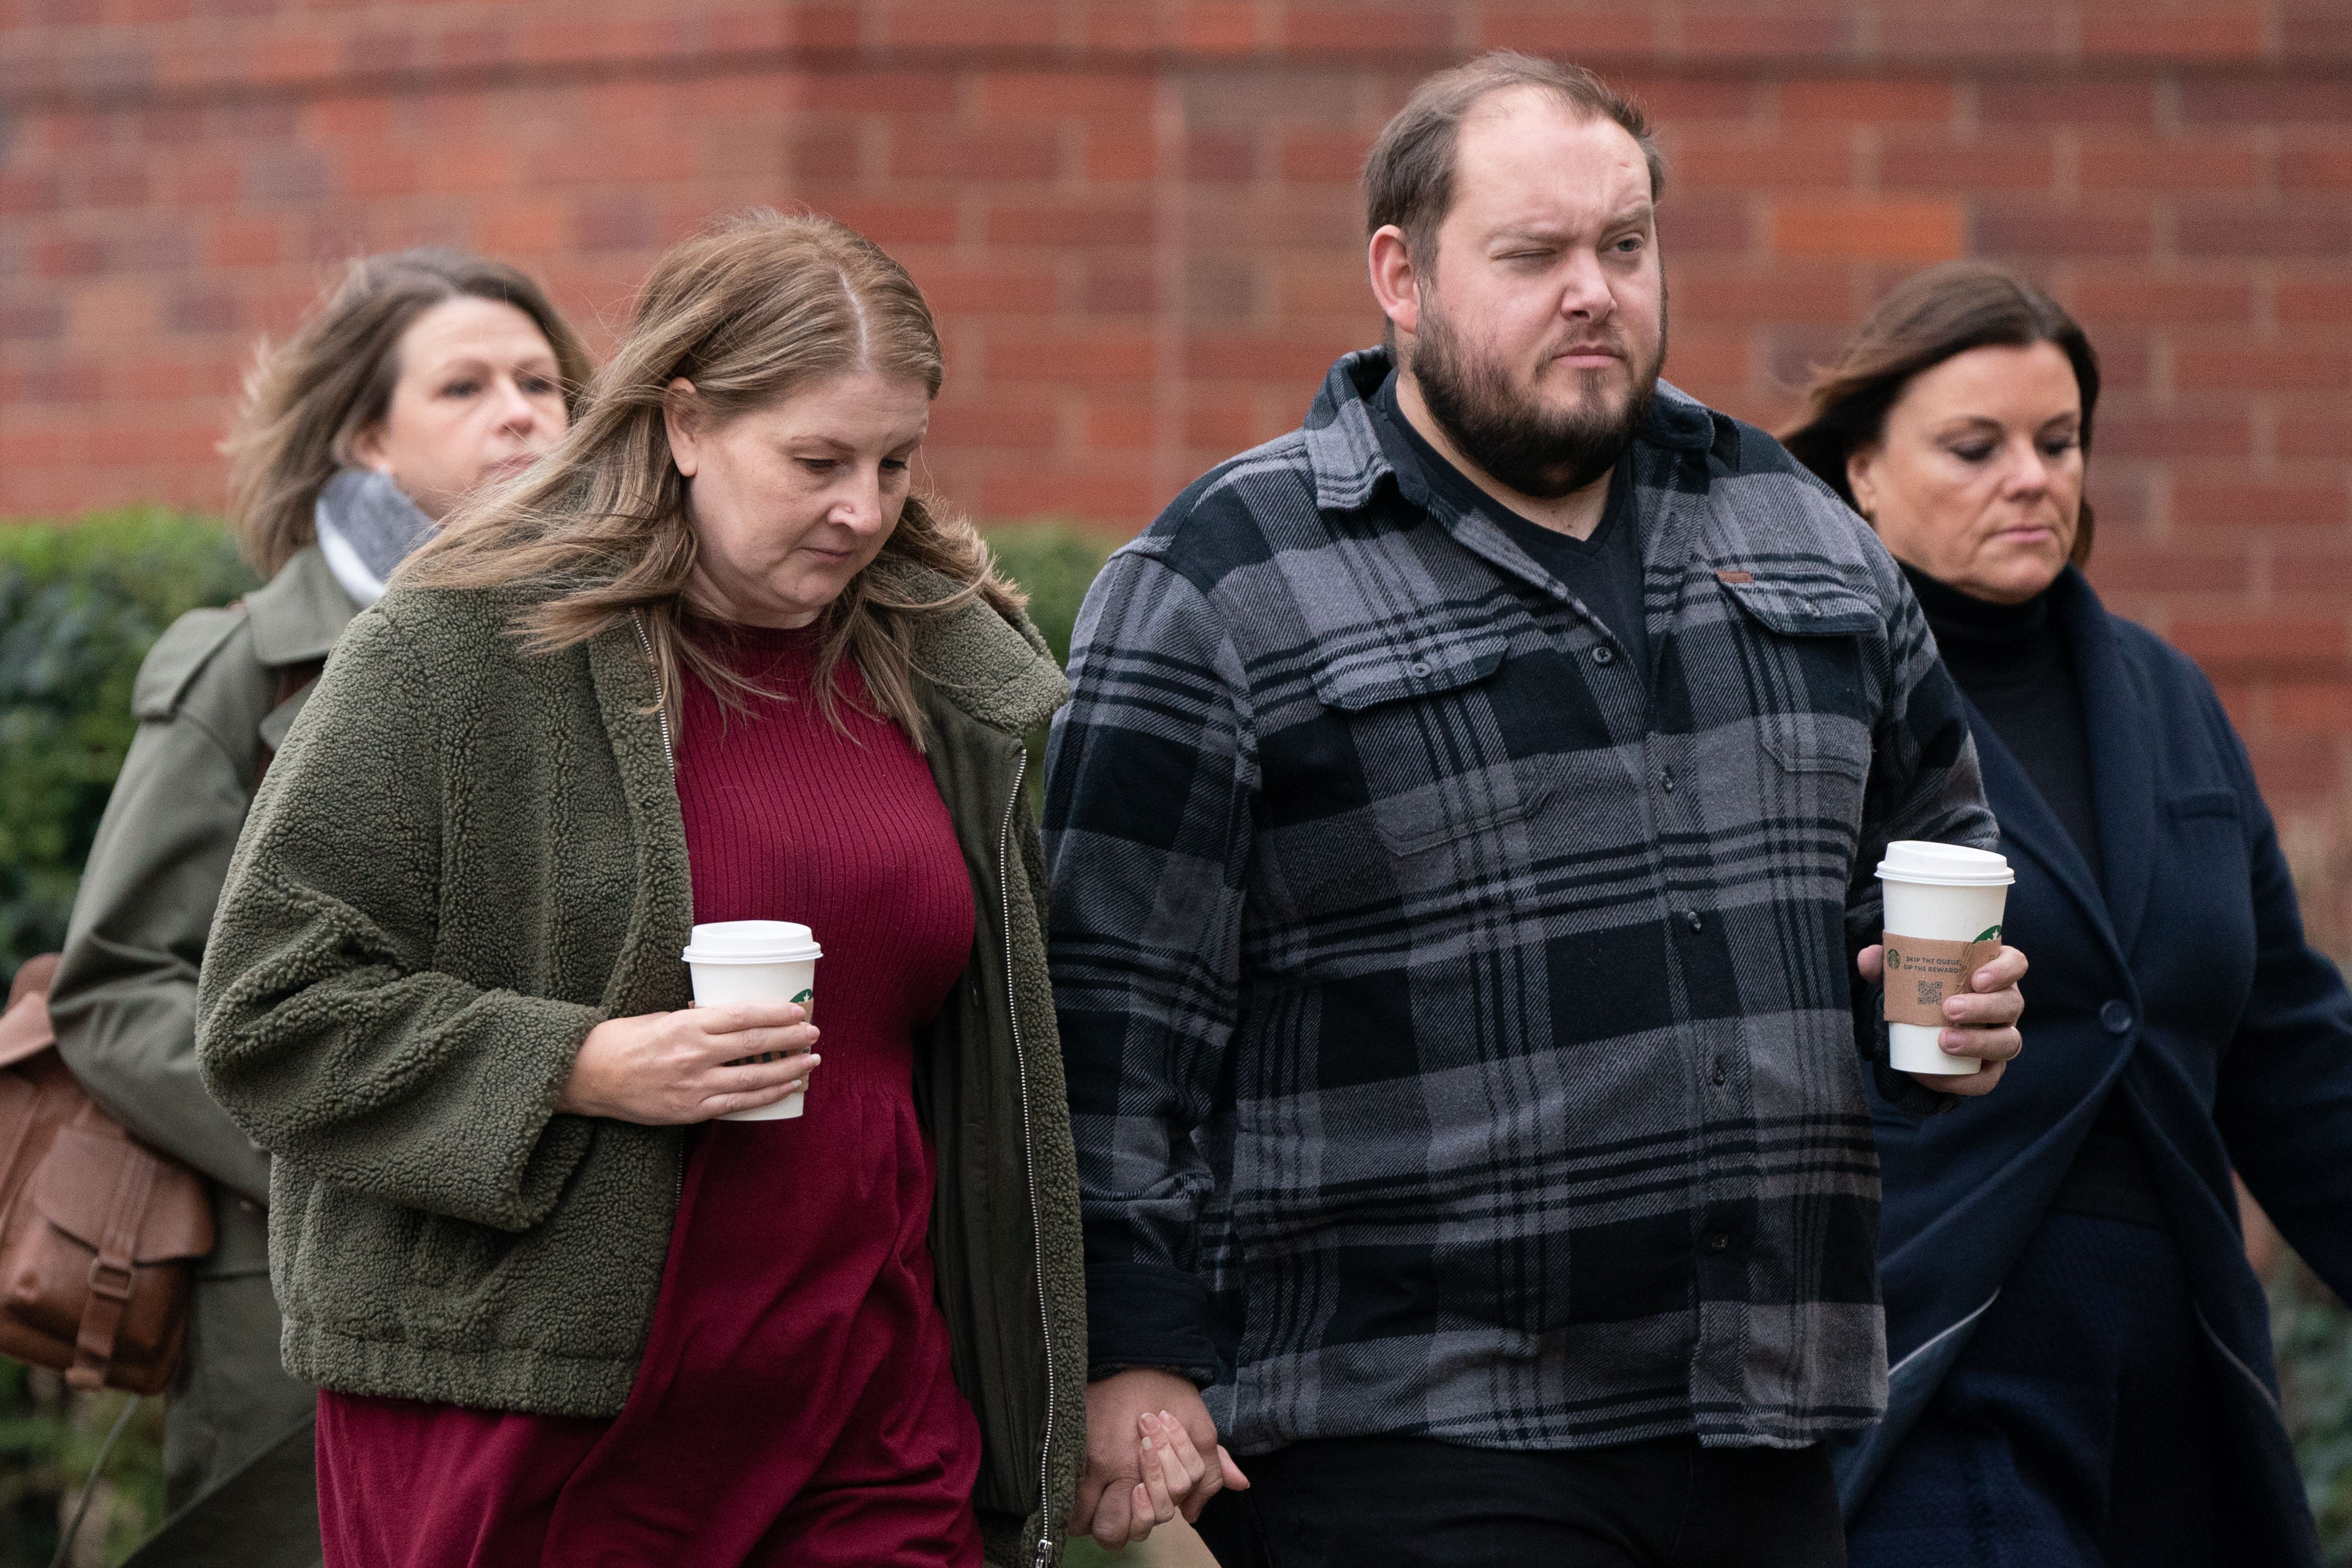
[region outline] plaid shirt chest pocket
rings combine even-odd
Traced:
[[[1430,853],[1486,837],[1537,813],[1549,798],[1552,782],[1543,771],[1513,755],[1489,692],[1508,650],[1502,630],[1487,626],[1431,627],[1426,635],[1387,649],[1333,661],[1316,672],[1316,697],[1345,725],[1368,800],[1365,813],[1381,843],[1396,861],[1448,858]]]
[[[1883,636],[1883,621],[1871,605],[1842,587],[1759,582],[1723,584],[1723,592],[1738,609],[1728,618],[1745,710],[1754,716],[1759,746],[1774,765],[1764,772],[1763,819],[1799,827],[1843,828],[1838,842],[1850,847],[1860,828],[1879,699],[1869,640]]]

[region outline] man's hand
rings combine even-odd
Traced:
[[[1185,1377],[1152,1369],[1130,1369],[1092,1384],[1087,1390],[1088,1459],[1076,1501],[1072,1523],[1111,1550],[1147,1539],[1156,1524],[1167,1522],[1180,1510],[1188,1521],[1196,1520],[1205,1501],[1224,1487],[1247,1488],[1248,1481],[1216,1441],[1215,1428],[1196,1387]],[[1213,1452],[1217,1462],[1210,1465],[1200,1457]]]
[[[1972,975],[1970,993],[1948,997],[1941,1005],[1948,1026],[1940,1031],[1938,1045],[1948,1054],[1977,1058],[1984,1064],[1975,1073],[1963,1075],[1910,1074],[1916,1080],[1937,1091],[1964,1097],[1979,1097],[1992,1091],[2009,1061],[2021,1052],[2022,1042],[2017,1025],[2024,1008],[2020,984],[2029,965],[2021,951],[2004,945],[1998,955]],[[1865,982],[1877,986],[1883,979],[1883,945],[1872,944],[1857,954],[1857,970]]]

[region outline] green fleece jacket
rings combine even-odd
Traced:
[[[509,635],[510,595],[398,587],[352,622],[263,784],[233,863],[202,971],[197,1048],[210,1091],[272,1159],[269,1248],[289,1370],[328,1389],[545,1414],[609,1417],[626,1399],[655,1307],[682,1173],[683,1132],[553,1110],[582,1039],[599,1020],[686,1007],[692,900],[683,828],[649,657],[627,623],[559,656],[526,657]],[[1034,629],[976,604],[919,622],[914,650],[932,770],[968,863],[980,919],[970,964],[918,1053],[917,1096],[940,1161],[931,1238],[957,1379],[980,1420],[984,1449],[975,1501],[992,1563],[1051,1563],[1085,1454],[1083,1277],[1074,1157],[1045,951],[1043,863],[1023,792],[1024,737],[1066,696],[1063,678]]]

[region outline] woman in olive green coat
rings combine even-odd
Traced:
[[[915,286],[881,251],[828,220],[767,216],[737,221],[677,247],[646,281],[635,324],[546,467],[457,522],[347,634],[267,782],[234,866],[203,978],[199,1049],[208,1083],[246,1131],[273,1153],[272,1247],[289,1366],[320,1385],[321,1503],[330,1568],[574,1560],[586,1552],[685,1565],[862,1561],[1050,1564],[1084,1451],[1082,1274],[1075,1168],[1045,951],[1041,856],[1024,791],[1024,736],[1064,700],[1063,678],[971,527],[909,493],[909,471],[941,374],[936,330]],[[682,952],[710,883],[764,856],[779,893],[738,919],[793,917],[793,860],[827,865],[829,840],[780,838],[777,820],[806,801],[713,802],[709,761],[793,723],[813,754],[832,725],[857,738],[819,793],[855,807],[887,774],[936,825],[905,885],[947,890],[969,921],[923,1002],[835,989],[817,972],[834,1064],[814,1068],[815,1027],[793,1002],[693,1006]],[[748,1329],[676,1349],[680,1314],[762,1270],[810,1226],[856,1240],[860,1221],[804,1196],[844,1188],[798,1153],[850,1116],[856,1030],[882,1002],[909,1021],[862,1037],[898,1052],[937,1183],[914,1214],[872,1216],[892,1246],[903,1353],[853,1372],[800,1337],[814,1311],[790,1279]],[[899,1406],[810,1433],[812,1451],[759,1458],[707,1445],[699,1413],[839,1407],[845,1382],[923,1380],[951,1403],[933,1465],[876,1470],[870,1438],[923,1426]],[[826,1491],[866,1493],[863,1530],[920,1515],[929,1532],[851,1558]],[[715,1192],[770,1194],[713,1251],[702,1225]],[[805,1119],[720,1129],[713,1118],[770,1106],[808,1084]],[[737,653],[806,647],[794,685]],[[698,821],[732,835],[716,861]],[[890,891],[858,908],[888,928]],[[704,1180],[721,1149],[736,1175]]]
[[[483,483],[511,475],[561,436],[590,364],[578,339],[530,279],[505,265],[450,251],[410,251],[359,260],[302,330],[259,365],[233,437],[232,526],[267,584],[235,606],[190,612],[160,637],[138,676],[132,702],[140,725],[88,861],[50,1002],[62,1055],[90,1093],[136,1135],[201,1170],[213,1183],[218,1244],[199,1269],[184,1379],[171,1396],[163,1439],[167,1502],[177,1510],[206,1496],[205,1529],[236,1542],[240,1565],[317,1559],[307,1435],[315,1391],[283,1370],[266,1250],[268,1158],[205,1092],[194,1051],[197,975],[229,860],[258,781],[347,621],[383,592],[383,579],[449,509]],[[230,1492],[213,1489],[255,1461],[267,1461]]]

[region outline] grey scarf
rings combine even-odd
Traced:
[[[387,474],[370,470],[347,468],[338,472],[325,486],[317,501],[316,518],[341,536],[371,574],[380,582],[388,580],[400,563],[436,531],[436,524],[414,504]]]

